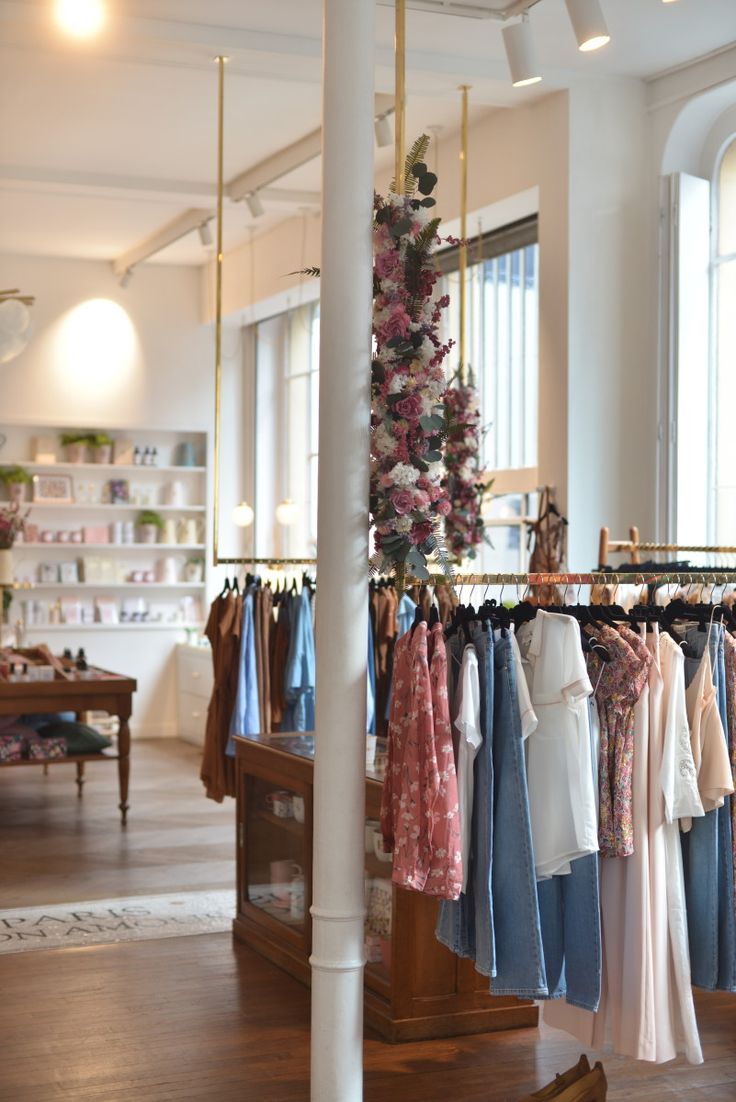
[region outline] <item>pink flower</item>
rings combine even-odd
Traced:
[[[420,509],[427,507],[430,503],[430,495],[426,492],[422,490],[415,490],[414,495],[414,502],[415,508]]]
[[[441,515],[448,516],[451,511],[452,507],[449,500],[445,499],[438,502],[436,506],[437,512]]]
[[[414,507],[414,495],[412,491],[407,489],[401,489],[395,491],[391,496],[391,501],[396,511],[397,515],[401,516],[411,513]]]
[[[385,343],[389,340],[395,337],[407,337],[411,320],[403,305],[398,305],[396,309],[380,327],[378,331],[379,339],[381,343]]]
[[[401,269],[401,259],[397,250],[393,249],[389,249],[384,252],[378,254],[375,259],[375,272],[379,279],[389,278]]]
[[[411,532],[412,539],[418,544],[424,543],[433,533],[432,523],[428,521],[424,521],[413,525]]]
[[[401,417],[412,419],[416,419],[420,417],[422,412],[422,402],[420,397],[416,394],[409,394],[397,401],[394,406],[394,411]]]

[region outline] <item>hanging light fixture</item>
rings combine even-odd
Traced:
[[[503,27],[502,34],[513,86],[520,87],[537,83],[542,80],[539,70],[531,27],[528,17],[525,12],[520,21]]]
[[[132,278],[133,274],[133,268],[128,268],[119,276],[118,281],[121,288],[125,289],[129,284]]]
[[[254,191],[245,196],[245,200],[251,215],[255,219],[262,217],[264,215],[265,211],[262,201],[257,191]]]
[[[297,522],[299,514],[299,509],[296,503],[287,498],[277,505],[275,512],[278,523],[285,527],[291,527]]]
[[[254,510],[249,504],[243,501],[236,506],[233,510],[232,518],[234,523],[238,526],[244,528],[251,526],[254,519]]]
[[[103,0],[56,0],[54,7],[54,16],[57,24],[64,33],[79,39],[86,39],[92,37],[100,32],[106,20],[106,12]]]
[[[204,222],[197,228],[201,243],[205,247],[210,247],[213,243],[213,237],[211,228],[208,222]]]
[[[599,0],[566,0],[567,11],[577,40],[579,51],[588,52],[596,50],[606,45],[610,40],[610,36]]]

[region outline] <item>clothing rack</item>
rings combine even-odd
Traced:
[[[609,527],[602,527],[600,532],[598,561],[600,566],[607,565],[609,553],[629,553],[632,565],[638,565],[641,561],[640,551],[653,553],[660,552],[685,552],[705,554],[727,554],[736,555],[736,546],[708,545],[687,545],[651,542],[640,540],[638,527],[632,526],[629,531],[629,540],[610,540]]]
[[[662,583],[684,586],[689,585],[736,585],[736,570],[730,571],[691,572],[669,571],[657,572],[647,571],[640,574],[604,572],[578,573],[465,574],[449,578],[444,575],[432,575],[423,581],[416,579],[407,579],[407,584],[449,585],[456,589],[469,586],[508,586],[525,587],[559,585],[579,586],[588,585],[640,585]]]
[[[243,557],[233,557],[231,558],[218,558],[217,565],[264,565],[269,567],[290,566],[304,566],[317,565],[317,558],[291,558],[253,557],[249,558]]]

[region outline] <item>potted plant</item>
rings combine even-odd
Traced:
[[[160,514],[152,510],[145,510],[139,515],[137,523],[139,543],[152,544],[157,542],[160,531],[163,529],[164,523],[163,519]]]
[[[93,438],[93,434],[81,431],[74,431],[61,434],[60,439],[61,443],[65,450],[66,461],[70,463],[80,463],[85,462],[87,455],[87,447]]]
[[[196,584],[202,583],[204,576],[204,559],[200,557],[190,557],[185,564],[184,571],[185,581]]]
[[[92,434],[89,439],[90,446],[92,447],[93,461],[99,464],[110,464],[112,460],[113,439],[108,434],[103,432],[103,433]]]
[[[13,584],[14,578],[12,559],[12,547],[17,536],[23,531],[29,512],[21,513],[19,502],[15,501],[9,505],[0,507],[0,585],[7,586]]]
[[[16,503],[21,503],[25,500],[27,487],[32,481],[32,477],[24,468],[17,466],[0,468],[0,480],[7,488],[9,500]]]

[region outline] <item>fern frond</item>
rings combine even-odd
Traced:
[[[318,278],[321,276],[321,268],[313,266],[288,273],[289,276],[303,275]]]
[[[423,254],[428,251],[437,235],[437,232],[442,220],[438,217],[429,221],[419,233],[410,246],[414,252]]]
[[[417,180],[412,173],[414,166],[424,160],[430,144],[430,136],[422,133],[414,142],[405,159],[404,172],[404,190],[403,194],[410,198],[416,193]],[[391,184],[390,191],[396,194],[398,183],[394,177]]]

